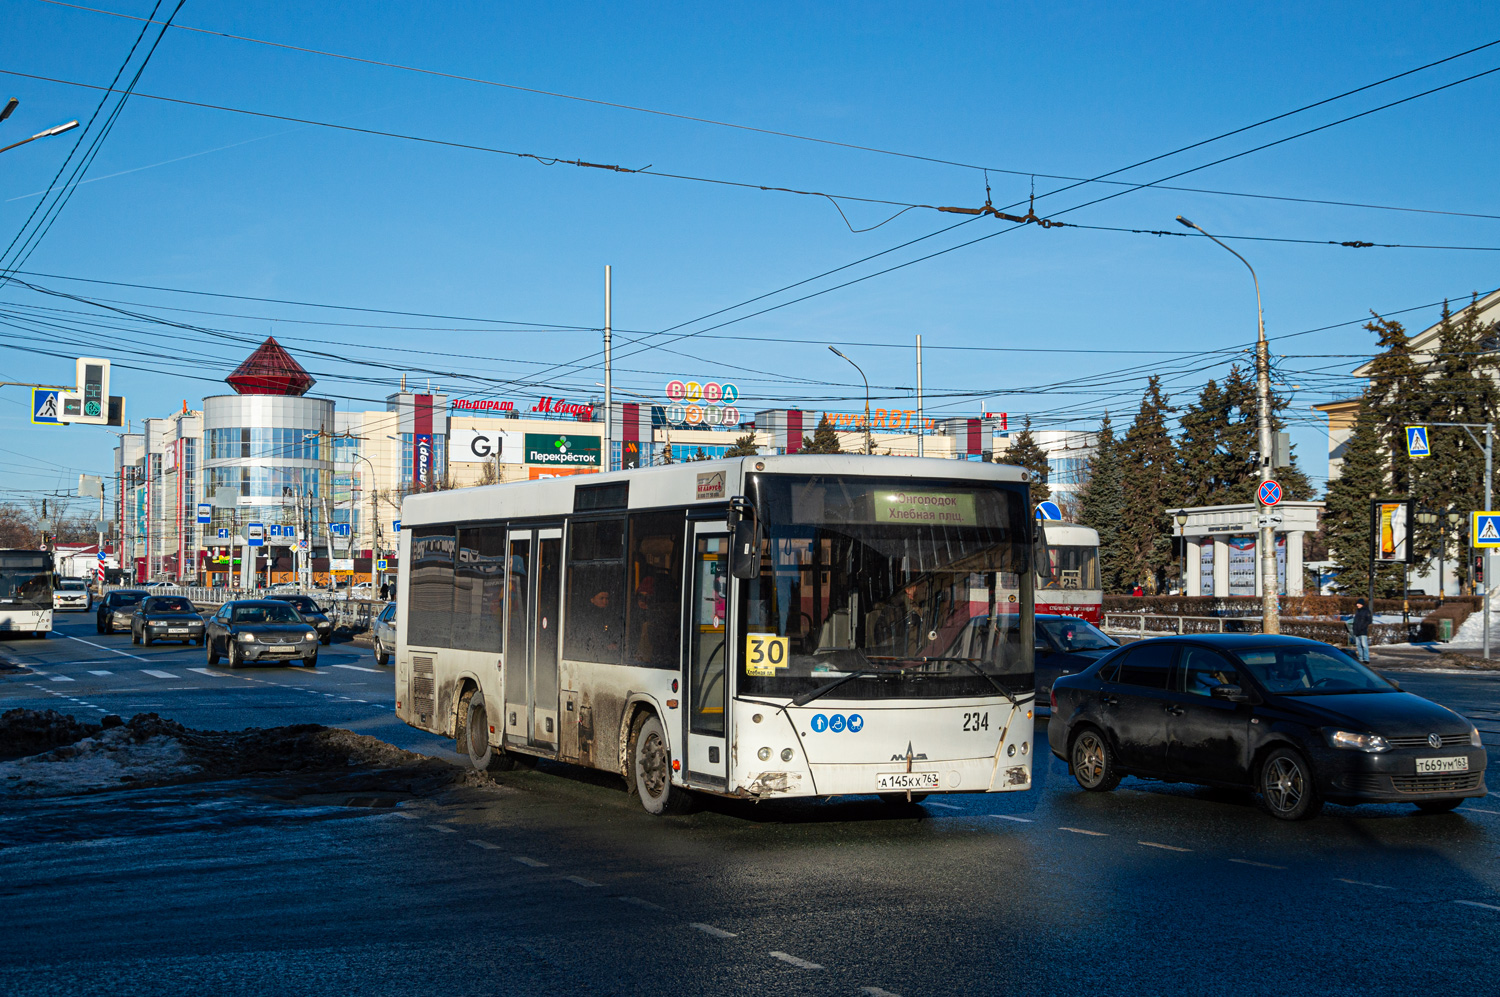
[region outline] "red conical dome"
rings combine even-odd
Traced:
[[[316,382],[273,337],[268,337],[226,380],[238,394],[303,396]]]

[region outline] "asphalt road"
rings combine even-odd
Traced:
[[[1500,801],[1478,800],[1449,815],[1416,816],[1413,807],[1328,808],[1318,821],[1285,825],[1261,814],[1247,795],[1128,780],[1112,795],[1085,794],[1045,755],[1030,793],[929,798],[923,805],[893,807],[868,798],[770,805],[712,805],[686,818],[648,818],[611,778],[555,765],[498,775],[498,786],[454,789],[432,797],[344,800],[250,779],[7,805],[0,819],[0,893],[9,937],[0,950],[0,994],[288,993],[911,994],[1491,992],[1498,987],[1492,961],[1500,938]],[[317,672],[277,667],[203,676],[200,649],[132,648],[127,637],[95,638],[90,617],[83,632],[68,618],[44,647],[13,641],[0,650],[46,659],[28,673],[0,672],[0,704],[161,713],[193,726],[218,728],[308,721],[351,726],[417,749],[446,751],[442,743],[391,723],[389,673],[351,644],[324,649]],[[1404,687],[1461,709],[1500,732],[1500,676],[1403,674]],[[1493,766],[1500,736],[1486,736]]]

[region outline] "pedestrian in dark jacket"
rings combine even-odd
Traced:
[[[1351,620],[1351,629],[1354,636],[1355,649],[1359,660],[1364,664],[1369,664],[1369,630],[1373,620],[1373,616],[1364,598],[1356,600],[1356,608]]]

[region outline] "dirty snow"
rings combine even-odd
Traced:
[[[129,727],[119,726],[73,744],[61,746],[37,755],[0,763],[0,795],[55,795],[87,792],[131,786],[183,781],[201,773],[202,767],[192,763],[180,741],[167,736],[154,734],[140,741]]]

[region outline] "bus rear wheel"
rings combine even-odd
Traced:
[[[691,809],[692,800],[687,790],[672,785],[670,753],[662,724],[656,714],[645,714],[636,724],[632,735],[629,753],[637,797],[646,811],[654,815],[685,813]]]

